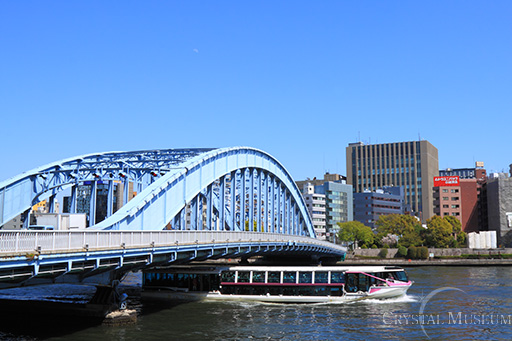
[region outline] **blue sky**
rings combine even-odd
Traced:
[[[322,176],[325,171],[345,174],[345,147],[351,142],[382,143],[426,139],[439,149],[439,168],[473,167],[475,161],[484,161],[488,171],[506,171],[512,160],[512,22],[512,2],[504,1],[183,1],[0,1],[0,121],[2,140],[0,151],[0,181],[44,164],[72,156],[95,152],[169,148],[249,146],[262,149],[279,159],[296,179]]]

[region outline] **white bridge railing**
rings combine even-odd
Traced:
[[[15,254],[22,254],[35,252],[46,253],[59,253],[101,250],[117,250],[125,248],[143,248],[203,244],[248,243],[269,242],[295,242],[333,249],[343,253],[345,249],[334,244],[307,237],[257,232],[206,231],[40,231],[36,232],[32,231],[1,231],[0,236],[0,257]]]

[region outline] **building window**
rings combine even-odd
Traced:
[[[449,198],[447,197],[443,197],[442,200],[449,200]]]
[[[443,189],[442,192],[444,193],[448,193],[448,189]]]

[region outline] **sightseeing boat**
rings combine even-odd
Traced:
[[[224,267],[178,267],[147,270],[143,272],[143,297],[164,298],[176,300],[237,300],[279,303],[331,303],[370,299],[386,299],[398,297],[404,295],[412,284],[403,268],[391,266],[238,266],[228,266]]]

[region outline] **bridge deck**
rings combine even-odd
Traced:
[[[328,256],[343,256],[347,250],[334,244],[306,237],[273,233],[252,232],[206,231],[45,231],[31,232],[27,231],[7,232],[0,232],[0,287],[39,284],[42,280],[48,282],[82,282],[88,279],[92,283],[108,283],[112,278],[133,270],[158,265],[209,259],[247,257],[258,255],[271,255],[294,254]],[[105,271],[111,276],[93,280],[89,278]]]

